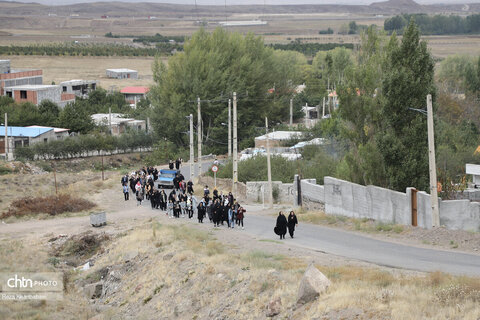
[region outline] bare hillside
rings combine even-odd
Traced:
[[[77,15],[87,17],[114,16],[152,16],[176,18],[183,17],[199,18],[204,16],[232,14],[282,14],[289,13],[304,14],[333,12],[338,13],[390,14],[411,13],[431,13],[454,12],[472,13],[480,11],[480,4],[471,4],[467,6],[461,4],[447,5],[421,5],[412,0],[389,0],[389,1],[374,3],[370,5],[271,5],[264,6],[252,5],[228,6],[226,10],[224,6],[206,6],[182,5],[144,2],[140,3],[116,2],[104,2],[86,3],[58,6],[48,6],[35,3],[25,3],[0,1],[0,12],[4,15],[43,15],[54,14],[64,16]]]

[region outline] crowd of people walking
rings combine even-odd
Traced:
[[[216,188],[211,192],[208,186],[204,186],[203,195],[199,200],[194,196],[193,183],[192,181],[185,182],[184,176],[179,172],[173,181],[173,189],[167,194],[164,189],[156,188],[155,183],[159,176],[159,171],[153,167],[144,167],[139,170],[123,176],[121,179],[125,202],[129,200],[130,191],[136,196],[137,206],[141,206],[143,201],[150,201],[151,209],[158,209],[162,211],[171,218],[187,218],[192,219],[195,214],[200,224],[206,219],[216,227],[225,226],[232,229],[236,227],[244,229],[244,219],[246,210],[239,204],[237,200],[231,192],[225,194]],[[276,224],[274,230],[275,234],[279,235],[280,239],[284,239],[288,229],[290,237],[294,238],[295,227],[299,224],[297,218],[293,211],[289,212],[288,219],[281,210],[277,217]],[[182,162],[181,158],[174,161],[169,161],[169,168],[179,170]]]
[[[153,167],[144,167],[139,170],[123,176],[121,180],[125,201],[128,201],[130,192],[135,195],[137,206],[141,206],[144,201],[150,201],[151,209],[158,209],[165,212],[165,214],[171,218],[187,218],[191,219],[196,215],[199,223],[203,223],[205,219],[213,224],[215,228],[222,226],[226,226],[231,229],[236,227],[244,229],[244,219],[246,210],[239,204],[232,193],[224,194],[215,188],[211,194],[208,186],[205,186],[202,197],[198,200],[195,196],[192,181],[185,182],[184,176],[180,173],[174,178],[173,185],[173,189],[167,193],[165,189],[155,188],[155,182],[159,176],[158,170]],[[182,160],[178,159],[175,161],[169,161],[169,168],[179,170],[181,165]]]

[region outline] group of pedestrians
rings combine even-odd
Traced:
[[[167,195],[165,190],[155,188],[155,182],[158,178],[159,171],[153,167],[144,167],[139,170],[123,176],[121,179],[125,202],[129,200],[130,189],[135,194],[137,202],[137,206],[142,205],[142,201],[146,200],[150,200],[152,209],[158,209],[164,211],[166,215],[172,218],[180,218],[180,217],[192,219],[196,213],[199,224],[203,222],[206,217],[216,228],[223,226],[227,226],[227,228],[240,228],[244,229],[244,219],[246,210],[239,204],[232,193],[224,194],[215,187],[211,193],[208,186],[204,186],[203,197],[198,201],[194,194],[192,181],[185,182],[184,176],[180,173],[175,177],[172,191]],[[292,239],[294,236],[295,228],[298,224],[297,218],[294,212],[290,211],[288,218],[280,211],[276,221],[274,232],[283,240],[288,231]],[[175,161],[169,161],[169,166],[172,170],[174,165],[178,171],[182,162],[180,158]]]
[[[193,194],[193,183],[192,185],[192,192],[188,192],[189,186],[186,190],[181,188],[175,188],[169,193],[167,208],[165,214],[171,218],[180,218],[180,217],[192,219],[196,212],[197,218],[199,223],[204,223],[205,219],[213,223],[215,228],[225,225],[229,228],[235,228],[235,225],[244,229],[243,222],[246,210],[238,203],[231,192],[227,195],[219,194],[215,188],[212,198],[208,186],[205,186],[203,197],[199,201]]]
[[[125,202],[129,200],[129,195],[130,191],[135,194],[137,202],[137,206],[141,206],[144,200],[150,200],[152,209],[158,209],[164,211],[166,215],[172,218],[178,218],[182,217],[192,219],[196,213],[199,224],[203,223],[205,218],[214,224],[215,228],[226,225],[229,229],[236,227],[244,229],[244,219],[246,210],[239,204],[231,192],[224,194],[216,189],[215,187],[211,195],[208,186],[205,186],[203,197],[199,200],[194,196],[193,183],[190,179],[187,183],[180,172],[174,179],[173,184],[173,189],[167,194],[164,189],[158,190],[155,186],[155,182],[158,178],[159,173],[157,169],[152,167],[144,167],[139,170],[123,176],[121,179]],[[175,161],[169,160],[169,166],[172,170],[174,166],[179,171],[182,161],[180,158]]]
[[[235,228],[235,224],[239,228],[244,229],[244,219],[246,210],[240,205],[231,192],[227,194],[223,194],[223,192],[218,192],[217,188],[214,188],[211,196],[208,186],[205,186],[204,191],[204,195],[201,201],[202,202],[209,220],[214,223],[214,227],[219,227],[225,225],[229,228]]]
[[[123,190],[124,197],[125,201],[128,201],[130,197],[129,198],[130,190],[136,197],[137,205],[141,205],[141,201],[142,202],[146,196],[148,201],[152,195],[154,190],[154,181],[158,179],[158,175],[159,173],[157,169],[153,167],[142,167],[140,170],[130,173],[130,175],[126,174],[121,178],[121,183]]]
[[[275,233],[280,236],[280,239],[285,239],[285,236],[287,232],[287,227],[291,238],[295,237],[294,236],[295,227],[298,225],[298,221],[294,211],[290,211],[290,213],[287,220],[287,218],[286,218],[282,211],[280,211],[278,216],[274,230]]]

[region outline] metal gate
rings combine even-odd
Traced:
[[[417,190],[413,188],[412,190],[411,188],[411,203],[412,221],[412,226],[417,226]]]

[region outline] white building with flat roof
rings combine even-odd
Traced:
[[[106,69],[106,76],[110,78],[119,79],[138,79],[138,71],[136,70],[128,69],[124,68],[121,68],[117,69]]]
[[[98,114],[94,114],[90,116],[97,126],[98,125],[111,126],[111,131],[112,135],[119,135],[126,132],[129,129],[139,130],[146,131],[147,129],[145,120],[138,120],[131,118],[126,118],[125,115],[118,113],[110,113],[112,114],[104,113],[100,113]]]

